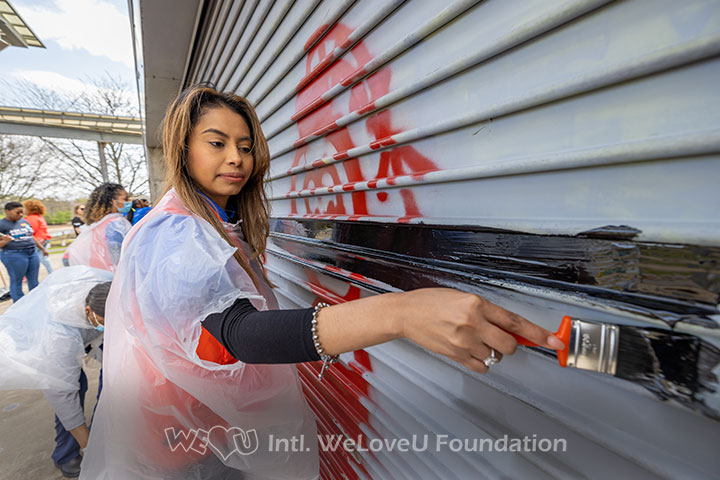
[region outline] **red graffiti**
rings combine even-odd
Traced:
[[[339,24],[332,27],[322,26],[311,36],[306,45],[305,76],[299,83],[293,120],[297,122],[298,138],[292,168],[310,164],[314,169],[292,175],[290,191],[328,189],[332,194],[290,199],[292,214],[342,216],[354,219],[368,215],[383,215],[382,206],[398,193],[405,215],[397,220],[403,222],[422,215],[413,192],[408,189],[374,191],[380,207],[368,191],[356,190],[357,183],[367,181],[370,188],[376,188],[380,179],[394,186],[396,177],[406,175],[421,178],[425,173],[438,170],[434,163],[411,146],[395,146],[393,136],[401,132],[393,124],[390,111],[385,110],[367,117],[363,122],[371,140],[370,149],[382,149],[376,171],[363,172],[359,159],[346,153],[357,146],[347,126],[338,126],[337,121],[352,112],[369,113],[376,109],[375,101],[390,92],[391,70],[385,67],[351,86],[349,98],[341,94],[328,101],[322,96],[338,84],[347,87],[366,75],[362,67],[374,57],[363,42],[358,42],[340,58],[336,58],[336,47],[346,48],[353,43],[351,27]],[[370,399],[370,386],[364,377],[374,371],[367,351],[359,350],[347,366],[338,364],[328,371],[322,384],[315,378],[320,368],[319,363],[298,365],[308,402],[318,418],[318,430],[322,433],[357,434],[363,445],[366,439],[359,426],[371,426],[370,415],[361,399]],[[333,304],[359,299],[362,293],[359,287],[350,283],[322,282],[324,276],[310,268],[305,268],[306,284],[316,297],[316,302],[325,301]],[[367,473],[363,465],[351,455],[344,452],[321,452],[320,465],[322,478],[359,478],[351,466]],[[359,274],[345,271],[330,265],[323,265],[327,273],[346,275],[359,282],[372,282]],[[321,155],[315,147],[310,159],[310,144],[314,140],[324,146]],[[338,162],[326,166],[318,158],[331,156]]]
[[[367,440],[360,426],[369,424],[370,416],[360,398],[369,398],[369,385],[362,375],[366,372],[371,372],[372,368],[369,356],[364,350],[354,352],[354,360],[346,367],[339,363],[326,373],[322,384],[318,381],[317,376],[321,368],[321,362],[299,364],[297,368],[303,382],[306,399],[318,418],[318,432],[322,435],[337,435],[342,433],[354,439],[359,439],[362,446],[367,447]],[[343,291],[323,283],[320,274],[311,268],[305,268],[304,272],[307,278],[307,284],[316,296],[315,305],[320,302],[335,304],[360,299],[361,291],[357,286],[349,284],[340,285]],[[359,475],[348,465],[355,462],[353,457],[342,451],[337,452],[323,451],[321,455],[321,478],[338,478],[357,479]],[[324,269],[336,273],[349,273],[337,267],[325,264]],[[358,279],[366,279],[361,275],[351,273]],[[356,467],[365,470],[361,464],[355,463]]]
[[[308,279],[308,285],[313,293],[319,298],[315,303],[326,302],[333,304],[359,299],[361,291],[357,286],[351,285],[347,285],[348,289],[345,293],[341,294],[332,290],[326,286],[322,284],[320,278],[315,271],[308,268],[306,268],[305,273]],[[335,267],[329,266],[324,267],[329,271],[335,271],[340,270]]]
[[[367,113],[375,108],[375,100],[389,93],[391,76],[389,67],[383,68],[351,87],[349,102],[336,97],[326,103],[321,96],[338,84],[346,86],[365,74],[362,67],[373,57],[363,42],[359,42],[341,58],[334,61],[333,50],[339,46],[347,46],[352,30],[344,24],[338,24],[329,29],[323,25],[311,37],[312,45],[306,57],[306,75],[300,82],[296,99],[296,113],[292,118],[297,121],[299,137],[292,167],[317,162],[317,158],[307,158],[308,147],[306,143],[317,137],[322,137],[328,151],[323,152],[323,156],[332,156],[342,162],[313,169],[302,174],[302,187],[298,189],[297,175],[291,176],[291,191],[306,190],[314,191],[327,186],[336,195],[305,197],[302,203],[302,213],[313,215],[351,215],[352,219],[367,215],[382,215],[383,211],[369,212],[366,191],[353,191],[356,183],[370,180],[371,189],[376,186],[379,179],[387,179],[391,186],[393,178],[402,175],[421,175],[438,169],[434,163],[411,146],[403,146],[381,152],[377,172],[364,174],[357,158],[349,158],[347,151],[357,146],[353,140],[347,127],[338,127],[336,121],[351,112]],[[375,140],[370,145],[374,150],[395,144],[392,136],[401,131],[393,128],[390,111],[385,110],[365,119],[366,130]],[[414,195],[410,189],[399,189],[406,215],[399,222],[422,216]],[[389,192],[383,191],[374,193],[382,204],[388,200]],[[292,198],[291,213],[300,214],[299,200]],[[344,203],[342,192],[351,192],[352,207]],[[317,37],[325,32],[324,36],[316,43]]]

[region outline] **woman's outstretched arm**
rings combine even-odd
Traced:
[[[430,350],[441,354],[478,372],[486,372],[487,368],[481,360],[491,355],[490,347],[500,354],[513,354],[517,341],[505,331],[511,331],[549,348],[562,348],[562,343],[544,329],[513,313],[503,309],[478,296],[450,289],[430,288],[408,292],[384,294],[323,308],[317,316],[317,333],[324,352],[331,355],[352,351],[400,338],[407,338]],[[247,299],[241,299],[224,311],[209,315],[203,322],[203,326],[236,358],[246,363],[294,363],[319,360],[314,348],[311,330],[312,309],[257,311]]]
[[[563,343],[545,329],[476,295],[445,288],[427,288],[407,292],[385,294],[336,305],[322,309],[318,315],[318,337],[324,351],[331,355],[359,349],[399,338],[407,338],[427,349],[445,356],[475,371],[483,373],[489,368],[481,361],[491,355],[490,347],[505,355],[513,354],[518,343],[508,332],[512,332],[548,348],[555,349],[563,348]]]

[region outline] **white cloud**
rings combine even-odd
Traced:
[[[43,6],[25,6],[20,13],[41,40],[55,40],[63,49],[81,49],[95,55],[105,56],[114,61],[121,62],[133,69],[133,58],[129,19],[127,11],[122,11],[112,4],[98,0],[56,0],[54,8]]]

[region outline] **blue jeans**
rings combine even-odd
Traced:
[[[56,434],[55,438],[56,446],[51,456],[54,462],[59,465],[67,463],[80,455],[80,446],[70,432],[65,429],[57,416],[55,416],[55,428]],[[84,409],[84,400],[88,387],[88,380],[83,370],[79,378],[80,392],[80,404]],[[100,371],[97,399],[98,399],[102,390],[102,368]],[[96,403],[91,422],[97,407]]]
[[[36,248],[36,253],[38,257],[39,261],[47,270],[48,274],[54,272],[48,255],[47,258],[37,246]],[[47,241],[43,242],[43,246],[47,249],[49,248],[50,242],[48,239]]]
[[[25,276],[28,281],[28,287],[30,291],[38,285],[39,260],[34,248],[18,250],[9,250],[4,247],[0,253],[0,259],[5,266],[10,276],[10,294],[14,303],[23,297],[22,283]]]

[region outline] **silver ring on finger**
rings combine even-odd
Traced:
[[[482,360],[486,367],[490,367],[496,364],[500,361],[497,357],[494,349],[491,348],[491,355]]]

